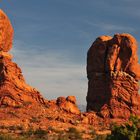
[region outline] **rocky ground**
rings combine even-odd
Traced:
[[[28,104],[24,106],[10,107],[1,107],[0,110],[0,132],[8,134],[13,134],[19,136],[24,133],[29,131],[30,130],[34,131],[38,130],[42,130],[47,132],[50,136],[53,134],[58,134],[58,132],[66,132],[71,128],[75,128],[78,132],[82,134],[84,139],[89,138],[93,135],[91,135],[92,131],[93,131],[98,134],[103,134],[110,133],[109,128],[109,126],[102,121],[99,125],[99,122],[97,123],[94,118],[97,117],[94,113],[89,114],[83,113],[78,112],[77,114],[69,112],[69,111],[58,106],[54,104],[55,105],[49,105],[43,106]]]

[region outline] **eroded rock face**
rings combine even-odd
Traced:
[[[13,33],[13,28],[10,22],[10,21],[4,12],[0,9],[0,51],[8,52],[12,47]]]
[[[87,59],[87,76],[89,81],[88,85],[87,104],[87,111],[93,110],[94,111],[98,112],[101,116],[106,117],[118,117],[127,118],[132,114],[140,115],[140,97],[138,93],[139,88],[138,81],[140,78],[140,67],[138,63],[137,47],[137,43],[135,39],[129,34],[115,34],[114,37],[106,36],[102,36],[97,38],[90,48],[88,52]]]
[[[43,104],[45,103],[43,98],[37,90],[27,85],[25,81],[20,68],[18,67],[16,63],[12,62],[12,55],[11,55],[7,52],[12,48],[13,30],[12,26],[7,16],[6,16],[2,10],[0,10],[0,106],[13,106],[13,107],[26,104],[35,103]]]

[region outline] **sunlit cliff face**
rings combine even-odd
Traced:
[[[8,52],[12,47],[13,33],[13,28],[11,24],[9,19],[8,18],[2,10],[0,10],[0,51]]]
[[[140,97],[138,93],[139,88],[138,81],[139,79],[140,81],[140,66],[138,62],[138,57],[137,50],[138,46],[136,41],[134,37],[132,35],[125,33],[121,34],[115,34],[112,38],[105,36],[98,37],[94,42],[90,48],[87,55],[87,71],[88,83],[87,106],[87,111],[95,111],[99,113],[102,117],[107,118],[105,117],[118,118],[129,118],[130,114],[134,112],[136,113],[134,114],[140,116]]]
[[[0,47],[4,48],[3,47],[3,38],[4,28],[3,28],[5,16],[0,12]]]

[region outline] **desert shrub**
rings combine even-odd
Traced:
[[[8,126],[7,128],[6,126],[4,127],[10,130],[23,130],[24,129],[22,125],[16,125],[18,126],[13,125],[12,126]]]
[[[26,139],[31,138],[33,139],[31,140],[42,140],[46,138],[48,133],[47,132],[47,131],[40,129],[33,130],[32,128],[30,129],[29,130],[22,133],[22,137],[26,137]]]
[[[17,130],[24,130],[24,127],[21,125],[16,126],[17,128]]]
[[[90,131],[89,130],[90,140],[106,140],[107,135],[103,134],[100,134],[100,135],[96,133],[96,132],[93,127],[89,127]]]
[[[31,127],[29,130],[22,133],[23,136],[29,137],[33,135],[34,133],[34,131]]]
[[[35,135],[40,138],[41,138],[47,135],[47,131],[40,129],[38,129],[34,131],[34,135]]]
[[[97,136],[93,139],[96,140],[106,140],[107,135],[95,135]]]
[[[28,140],[26,138],[22,137],[14,137],[10,135],[6,134],[0,134],[0,140]]]
[[[91,137],[91,139],[95,139],[96,137],[97,136],[95,131],[93,127],[89,127],[89,134]]]
[[[82,140],[82,134],[75,128],[71,127],[71,129],[70,127],[68,131],[59,131],[59,134],[57,136],[57,140]]]
[[[129,120],[128,122],[124,124],[119,126],[115,125],[113,126],[111,131],[112,131],[111,135],[107,136],[107,140],[140,140],[140,119],[136,116],[130,116]]]
[[[37,123],[41,121],[36,117],[32,117],[30,120],[31,123]]]
[[[77,139],[78,140],[82,139],[82,135],[77,129],[72,127],[73,128],[69,128],[68,132],[69,136],[69,138],[73,139]]]
[[[14,140],[10,135],[6,135],[0,134],[0,140]]]

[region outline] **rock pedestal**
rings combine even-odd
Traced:
[[[115,37],[106,36],[102,36],[97,38],[90,48],[88,52],[87,59],[87,76],[89,81],[88,83],[87,106],[87,111],[94,111],[96,112],[103,117],[120,118],[127,118],[132,114],[139,115],[140,117],[140,97],[138,93],[139,88],[138,81],[140,78],[140,67],[138,63],[137,47],[137,43],[135,39],[129,34],[117,34],[113,36]]]
[[[13,29],[11,24],[8,18],[2,10],[0,10],[0,107],[3,106],[10,106],[14,107],[28,104],[32,103],[41,104],[45,104],[44,100],[40,93],[35,89],[26,84],[20,68],[18,67],[16,63],[12,62],[12,55],[11,55],[7,52],[12,48],[13,34]]]

